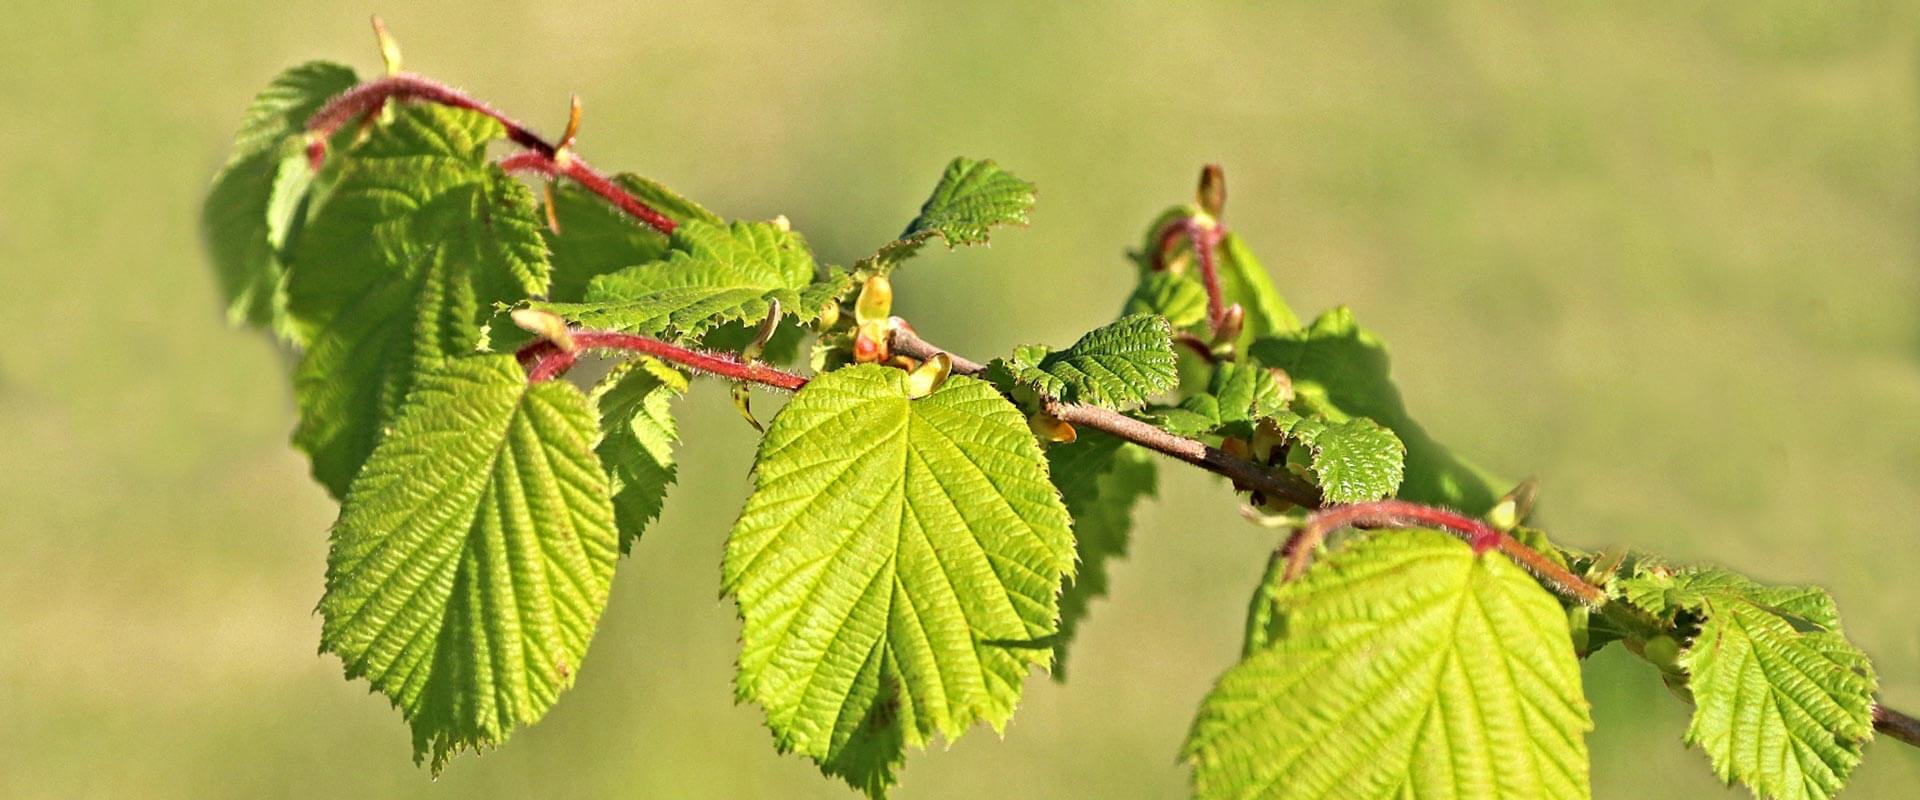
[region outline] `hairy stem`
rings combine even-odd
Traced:
[[[550,177],[566,177],[616,206],[621,210],[663,234],[671,234],[676,227],[675,222],[644,203],[611,180],[589,168],[578,156],[567,153],[559,157],[533,150],[508,157],[499,162],[502,169],[510,173],[532,172]]]
[[[1218,226],[1203,225],[1198,219],[1191,218],[1185,224],[1186,234],[1199,262],[1202,279],[1207,293],[1209,328],[1217,332],[1226,313],[1223,295],[1216,267],[1216,250],[1220,237]]]
[[[569,178],[607,199],[626,212],[664,234],[670,234],[677,224],[592,168],[576,155],[562,150],[514,119],[457,89],[417,75],[403,74],[364,83],[335,97],[308,119],[306,128],[310,136],[308,158],[316,171],[326,157],[328,140],[343,126],[379,108],[389,99],[421,101],[478,112],[500,122],[510,140],[530,151],[527,155],[545,159],[546,169],[531,161],[520,164],[522,168]]]
[[[586,350],[613,350],[651,356],[692,370],[733,380],[754,383],[791,392],[797,391],[807,383],[807,378],[756,362],[744,362],[729,354],[697,351],[644,336],[619,332],[574,329],[569,332],[575,350],[564,350],[549,341],[542,340],[524,347],[516,354],[523,365],[527,365],[529,382],[539,382],[557,377],[573,366],[579,353]]]
[[[1303,573],[1313,552],[1329,533],[1347,526],[1379,527],[1429,527],[1453,533],[1468,541],[1476,553],[1497,550],[1534,575],[1557,594],[1587,606],[1599,606],[1607,600],[1605,591],[1587,582],[1544,555],[1480,520],[1448,509],[1399,500],[1382,500],[1327,508],[1313,515],[1282,547],[1288,561],[1283,578],[1294,581]]]

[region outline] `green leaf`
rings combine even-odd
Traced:
[[[1029,346],[1018,349],[1008,365],[1015,379],[1064,402],[1118,409],[1137,407],[1151,396],[1171,390],[1177,384],[1176,361],[1171,346],[1169,325],[1164,318],[1148,315],[1129,316],[1086,334],[1066,350],[1050,353],[1043,347]]]
[[[573,681],[605,603],[618,549],[607,480],[592,450],[598,431],[585,397],[562,380],[530,385],[511,356],[457,358],[422,376],[365,469],[355,478],[333,530],[322,613],[322,650],[341,656],[348,679],[364,677],[399,708],[412,727],[416,759],[430,759],[436,774],[457,751],[501,744],[519,726],[536,722]]]
[[[242,122],[230,157],[214,180],[202,211],[202,229],[232,324],[265,325],[276,322],[285,300],[279,297],[285,268],[279,253],[312,179],[302,145],[305,123],[328,99],[354,86],[358,80],[351,68],[327,62],[308,62],[285,71],[255,97]]]
[[[686,375],[658,360],[638,359],[620,364],[603,379],[591,395],[600,416],[601,440],[595,451],[608,470],[622,554],[629,552],[646,527],[660,514],[666,493],[677,477],[673,449],[679,433],[670,409],[672,401],[685,393],[689,384]]]
[[[1132,512],[1140,500],[1157,494],[1156,464],[1146,451],[1112,436],[1083,428],[1072,443],[1050,445],[1046,452],[1050,474],[1072,518],[1078,568],[1061,593],[1059,630],[1054,642],[1054,679],[1064,680],[1067,649],[1092,600],[1107,594],[1107,562],[1126,555],[1132,526]]]
[[[1588,798],[1588,761],[1583,735],[1592,728],[1564,612],[1557,600],[1523,571],[1500,555],[1475,556],[1467,545],[1440,532],[1421,530],[1377,534],[1353,541],[1317,564],[1299,581],[1281,586],[1270,593],[1284,622],[1267,645],[1227,672],[1204,702],[1185,749],[1199,798]]]
[[[669,252],[669,238],[573,182],[561,181],[553,189],[553,212],[560,231],[543,230],[550,252],[553,273],[552,284],[546,295],[547,300],[569,302],[583,301],[590,280],[600,275],[666,258]],[[680,225],[696,221],[716,225],[725,224],[719,217],[654,181],[631,174],[614,175],[612,181]]]
[[[1338,307],[1322,315],[1309,328],[1260,339],[1250,347],[1250,354],[1262,364],[1283,369],[1290,377],[1297,399],[1295,408],[1305,414],[1321,414],[1334,423],[1365,416],[1391,429],[1406,446],[1405,477],[1398,494],[1402,499],[1454,508],[1469,514],[1483,514],[1493,506],[1505,491],[1505,485],[1436,442],[1411,418],[1389,376],[1388,356],[1381,340],[1358,326],[1349,310]]]
[[[649,335],[672,334],[681,339],[693,339],[727,322],[759,322],[768,314],[771,302],[778,299],[785,314],[803,323],[817,318],[826,305],[846,292],[852,281],[843,270],[833,269],[816,282],[816,265],[801,236],[770,222],[736,222],[729,226],[695,220],[677,227],[672,238],[673,251],[668,258],[593,278],[584,303],[535,303],[540,307],[590,327],[611,328]]]
[[[951,162],[918,215],[897,239],[860,264],[856,271],[876,271],[883,274],[916,252],[929,239],[938,235],[951,247],[987,243],[991,228],[1004,225],[1026,225],[1036,198],[1035,185],[1002,170],[992,160],[976,160],[960,157]]]
[[[871,794],[889,782],[904,745],[923,746],[936,732],[951,742],[978,720],[1001,730],[1013,711],[1026,672],[1050,660],[1044,638],[1055,634],[1059,585],[1074,567],[1069,520],[1022,414],[985,382],[957,375],[931,395],[910,402],[905,371],[864,364],[823,374],[801,389],[773,420],[757,455],[755,488],[727,543],[723,581],[744,619],[736,694],[763,707],[780,750],[804,753]]]
[[[1174,329],[1183,329],[1198,325],[1206,320],[1207,308],[1206,290],[1200,281],[1189,276],[1162,271],[1148,273],[1141,281],[1126,302],[1123,313],[1128,315],[1141,314],[1155,314],[1165,317]]]
[[[1837,612],[1829,595],[1813,587],[1766,587],[1724,570],[1707,568],[1679,572],[1649,571],[1621,580],[1619,588],[1628,601],[1662,617],[1684,610],[1700,618],[1698,632],[1680,658],[1696,706],[1685,740],[1705,751],[1722,781],[1744,783],[1759,797],[1789,800],[1834,797],[1860,760],[1863,745],[1873,737],[1871,710],[1876,681],[1869,659],[1839,633]]]
[[[1311,452],[1307,462],[1326,502],[1343,504],[1376,500],[1392,496],[1403,480],[1405,448],[1392,431],[1363,416],[1334,424],[1323,417],[1303,417],[1284,411],[1274,419],[1283,434],[1305,446]]]
[[[1241,340],[1242,345],[1257,338],[1292,331],[1301,327],[1298,318],[1273,286],[1269,275],[1238,236],[1230,232],[1223,236],[1216,250],[1216,271],[1221,283],[1223,298],[1227,304],[1240,303],[1246,313]]]
[[[1283,412],[1287,401],[1286,391],[1271,372],[1258,364],[1224,361],[1214,366],[1208,376],[1208,392],[1188,396],[1177,406],[1152,408],[1149,413],[1158,419],[1161,426],[1176,434],[1193,436],[1217,433],[1224,427],[1239,423],[1240,435],[1251,435],[1251,426],[1245,424]]]
[[[366,458],[417,374],[446,358],[475,352],[482,337],[482,324],[496,305],[545,291],[549,266],[531,191],[486,159],[486,143],[503,132],[497,122],[475,113],[432,106],[397,106],[393,120],[348,153],[338,154],[338,179],[301,237],[288,283],[288,307],[311,343],[294,376],[301,420],[293,440],[312,457],[315,477],[339,497]]]
[[[1206,291],[1200,277],[1201,269],[1191,243],[1184,235],[1177,237],[1158,268],[1154,264],[1154,254],[1170,226],[1182,226],[1191,218],[1211,219],[1197,206],[1190,203],[1165,210],[1147,227],[1140,249],[1130,254],[1141,270],[1141,282],[1134,297],[1143,301],[1156,297],[1171,305],[1175,298],[1170,292],[1178,292],[1180,303],[1194,297],[1201,304],[1192,318],[1168,310],[1160,311],[1182,329],[1204,322]],[[1301,326],[1294,312],[1272,285],[1270,276],[1238,235],[1230,231],[1221,236],[1214,253],[1214,263],[1224,305],[1241,304],[1245,314],[1242,333],[1236,343],[1242,347],[1257,338],[1293,331]],[[1136,309],[1130,300],[1129,312]]]
[[[1285,407],[1287,400],[1285,391],[1272,373],[1267,369],[1257,364],[1226,361],[1217,365],[1210,380],[1209,393],[1217,399],[1221,422],[1248,421],[1272,415]]]

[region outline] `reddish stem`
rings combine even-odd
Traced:
[[[308,120],[307,131],[316,135],[309,149],[309,158],[324,159],[327,139],[349,122],[378,108],[389,98],[419,100],[479,112],[497,121],[505,128],[508,138],[521,146],[550,155],[555,152],[555,147],[523,125],[483,102],[447,85],[417,75],[403,74],[364,83],[333,98]]]
[[[1209,364],[1217,363],[1217,359],[1210,344],[1191,333],[1183,330],[1174,331],[1173,338],[1174,342],[1185,346]]]
[[[1596,605],[1606,600],[1605,592],[1568,571],[1547,557],[1480,520],[1449,509],[1398,500],[1383,500],[1327,508],[1313,515],[1282,547],[1288,561],[1283,577],[1287,580],[1297,579],[1304,571],[1313,552],[1331,531],[1350,526],[1385,528],[1430,527],[1453,533],[1468,541],[1476,555],[1497,550],[1533,574],[1560,594],[1588,605]]]
[[[499,122],[510,140],[531,151],[522,155],[546,160],[547,169],[528,164],[522,167],[566,177],[579,183],[664,234],[670,234],[677,224],[590,167],[584,160],[570,153],[558,159],[559,149],[524,125],[486,104],[456,89],[420,76],[398,75],[362,84],[335,97],[308,119],[307,130],[312,135],[307,153],[312,166],[317,170],[326,157],[328,140],[345,124],[377,109],[388,99],[416,100],[479,112]]]
[[[607,200],[621,210],[665,235],[670,235],[677,226],[675,222],[647,205],[612,181],[591,169],[576,155],[568,153],[565,158],[558,158],[536,150],[513,155],[500,161],[501,168],[510,173],[532,172],[554,177],[565,177]]]
[[[641,354],[665,360],[693,370],[735,380],[750,382],[788,391],[797,391],[807,383],[807,378],[758,363],[744,362],[730,355],[692,350],[645,336],[611,331],[573,330],[571,336],[576,350],[566,352],[545,339],[526,346],[516,354],[522,364],[529,364],[529,382],[541,382],[561,375],[575,363],[579,352],[587,350],[615,350]]]
[[[1151,266],[1154,271],[1160,271],[1166,268],[1166,258],[1180,236],[1185,233],[1187,219],[1177,219],[1170,222],[1159,231],[1151,256]]]
[[[1203,282],[1207,292],[1209,318],[1211,329],[1217,331],[1225,313],[1225,305],[1216,267],[1216,248],[1221,234],[1218,226],[1202,226],[1197,219],[1189,218],[1185,224],[1186,234],[1200,264]]]

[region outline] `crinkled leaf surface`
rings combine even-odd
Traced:
[[[412,727],[417,759],[430,758],[436,772],[459,750],[500,744],[519,726],[537,721],[573,681],[605,603],[618,549],[608,483],[592,449],[599,430],[582,393],[560,380],[529,385],[513,357],[502,355],[455,359],[423,375],[348,494],[333,530],[322,613],[322,650],[340,655],[348,678],[364,677],[399,708]]]
[[[914,253],[930,238],[938,235],[951,247],[986,243],[991,228],[1006,225],[1026,225],[1037,196],[1034,185],[1003,170],[991,160],[976,160],[959,156],[951,162],[918,215],[898,237],[860,265],[884,273]]]
[[[591,394],[600,416],[601,441],[595,450],[609,473],[622,554],[629,552],[646,527],[660,514],[667,491],[677,477],[673,449],[679,434],[670,408],[673,401],[687,391],[688,381],[684,374],[660,361],[638,358],[615,367]]]
[[[1049,480],[1044,459],[1021,414],[987,383],[957,375],[929,397],[909,401],[906,372],[867,364],[822,374],[797,393],[772,421],[756,460],[755,487],[726,546],[724,587],[736,599],[743,621],[737,695],[762,707],[780,750],[801,752],[870,794],[885,789],[905,744],[922,746],[935,732],[952,741],[978,720],[999,728],[1009,719],[1028,669],[1047,664],[1051,651],[1040,641],[1055,633],[1060,582],[1074,569],[1068,514]]]
[[[1064,681],[1066,652],[1093,599],[1106,595],[1108,561],[1126,556],[1135,507],[1141,499],[1154,496],[1158,487],[1154,458],[1143,449],[1092,429],[1081,429],[1074,442],[1050,445],[1046,451],[1050,474],[1072,519],[1078,568],[1061,593],[1059,629],[1055,639],[1054,678]]]
[[[565,180],[554,187],[552,195],[553,218],[559,223],[559,231],[543,230],[550,252],[553,278],[545,299],[563,302],[583,301],[589,282],[597,276],[668,257],[670,238],[622,211],[599,196]],[[698,221],[716,225],[725,224],[719,217],[654,181],[631,174],[614,175],[613,182],[679,224]]]
[[[1440,532],[1419,530],[1382,533],[1353,541],[1311,568],[1303,579],[1270,592],[1281,621],[1261,648],[1226,673],[1204,702],[1183,754],[1194,766],[1194,785],[1199,798],[1588,798],[1588,761],[1583,736],[1591,727],[1564,611],[1556,599],[1522,570],[1497,554],[1476,557],[1467,545]]]
[[[1333,503],[1350,503],[1376,500],[1392,496],[1399,487],[1404,475],[1405,447],[1392,431],[1367,418],[1357,417],[1335,424],[1322,417],[1301,417],[1290,412],[1281,412],[1273,419],[1282,432],[1309,450],[1308,464],[1325,501]]]
[[[779,301],[785,315],[802,322],[816,318],[826,304],[846,292],[851,280],[843,270],[831,270],[817,282],[814,260],[801,236],[770,222],[736,222],[728,226],[694,219],[676,228],[672,238],[673,251],[666,259],[595,277],[589,285],[586,302],[535,304],[586,326],[691,339],[728,322],[758,322],[769,313],[771,301]]]
[[[338,178],[301,238],[288,284],[289,310],[309,334],[310,347],[294,373],[301,418],[293,440],[312,457],[315,476],[337,496],[343,492],[419,372],[447,357],[473,353],[481,340],[481,326],[495,305],[545,291],[549,269],[532,194],[486,158],[485,144],[502,133],[497,122],[474,113],[429,106],[403,106],[363,144],[330,158],[340,160]]]
[[[1707,568],[1667,573],[1643,573],[1619,582],[1627,600],[1659,616],[1683,609],[1701,617],[1698,632],[1680,658],[1696,706],[1685,739],[1705,751],[1722,781],[1740,781],[1761,797],[1791,800],[1834,797],[1860,760],[1863,746],[1873,735],[1871,708],[1877,684],[1869,659],[1839,633],[1837,611],[1827,593],[1814,587],[1766,587],[1724,570]]]
[[[274,322],[285,300],[277,300],[285,268],[279,253],[290,217],[296,212],[312,177],[301,144],[306,120],[330,98],[358,83],[352,68],[316,60],[284,71],[255,97],[242,122],[231,155],[215,179],[203,206],[202,228],[232,323],[262,325]]]
[[[1452,454],[1411,418],[1390,378],[1386,346],[1372,333],[1359,327],[1349,309],[1337,308],[1326,312],[1307,328],[1260,339],[1252,344],[1249,353],[1262,364],[1282,369],[1290,376],[1297,399],[1295,409],[1304,414],[1321,414],[1335,423],[1356,417],[1368,417],[1391,429],[1406,446],[1405,475],[1398,497],[1412,501],[1447,506],[1475,515],[1487,512],[1507,488],[1483,470]]]
[[[1172,350],[1169,325],[1163,317],[1135,314],[1088,333],[1064,351],[1051,352],[1035,347],[1020,348],[1008,365],[1015,378],[1042,393],[1066,402],[1120,409],[1136,407],[1154,395],[1171,390],[1177,383],[1176,360]]]
[[[1153,408],[1151,412],[1169,431],[1183,435],[1211,434],[1233,423],[1249,423],[1283,412],[1287,402],[1285,391],[1271,372],[1262,365],[1227,361],[1216,364],[1206,376],[1208,391],[1185,397],[1178,406]],[[1243,435],[1250,432],[1250,425],[1239,426]]]

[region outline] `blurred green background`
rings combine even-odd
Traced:
[[[551,131],[561,125],[570,91],[586,99],[583,150],[601,166],[651,174],[733,217],[789,216],[826,258],[846,263],[899,230],[951,155],[991,156],[1042,187],[1034,224],[980,251],[924,257],[899,280],[900,307],[929,337],[976,356],[1034,340],[1059,344],[1112,316],[1132,278],[1121,253],[1155,211],[1188,197],[1199,164],[1223,162],[1233,190],[1229,216],[1303,314],[1345,302],[1391,343],[1408,404],[1436,435],[1506,474],[1541,476],[1547,527],[1570,545],[1624,543],[1834,589],[1853,637],[1878,660],[1888,702],[1920,712],[1920,122],[1920,11],[1911,4],[1810,2],[1462,4],[900,7],[897,3],[528,5],[471,0],[382,6],[413,68],[452,81]],[[218,2],[14,3],[0,28],[0,274],[10,294],[0,355],[0,794],[9,797],[847,797],[804,760],[775,755],[756,709],[731,704],[734,609],[716,598],[722,540],[746,488],[752,436],[712,385],[685,403],[682,484],[620,575],[578,687],[503,750],[458,760],[437,783],[411,764],[399,714],[315,653],[326,530],[335,510],[290,448],[289,360],[259,335],[225,329],[196,231],[199,200],[252,93],[285,65],[322,56],[378,71],[364,5]],[[910,760],[900,797],[1176,797],[1187,779],[1173,759],[1199,697],[1236,655],[1244,601],[1276,536],[1240,523],[1224,486],[1171,468],[1060,686],[1037,676],[1003,740],[984,730]],[[1702,757],[1679,744],[1686,711],[1637,661],[1611,651],[1588,666],[1597,797],[1722,797]],[[1920,783],[1920,751],[1873,744],[1851,797],[1912,797]]]

